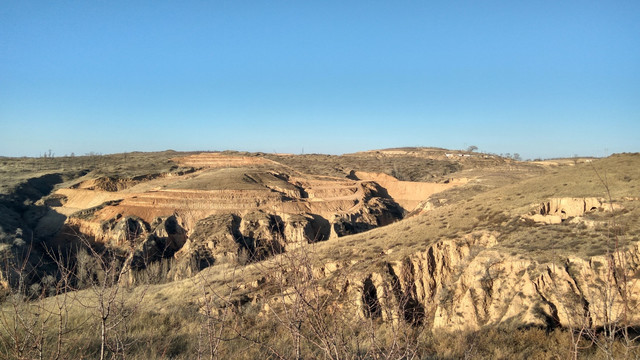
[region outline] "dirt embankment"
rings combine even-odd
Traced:
[[[385,261],[383,252],[375,269],[359,270],[358,264],[350,259],[318,265],[312,269],[313,276],[328,287],[325,291],[346,292],[350,298],[337,306],[345,306],[356,316],[393,322],[402,321],[448,332],[477,330],[487,326],[532,326],[550,329],[561,327],[572,329],[583,324],[595,328],[607,325],[611,319],[636,324],[640,322],[640,313],[628,310],[640,302],[640,280],[636,275],[640,268],[640,244],[636,243],[628,249],[615,255],[627,266],[616,273],[616,280],[609,270],[610,258],[606,256],[596,256],[586,259],[570,256],[564,258],[560,264],[542,263],[527,257],[507,254],[497,248],[500,233],[492,231],[476,231],[458,238],[437,241],[422,251],[418,251],[398,260]],[[266,300],[263,305],[266,311],[273,306]]]
[[[400,181],[393,177],[382,173],[375,173],[356,171],[352,173],[357,179],[374,181],[382,187],[391,198],[401,206],[405,211],[409,212],[415,209],[418,204],[434,194],[447,190],[460,184],[459,182],[437,183]]]
[[[216,260],[260,259],[301,244],[358,233],[401,220],[406,209],[437,191],[449,188],[453,184],[438,184],[403,182],[382,174],[358,173],[359,178],[341,178],[305,175],[258,157],[201,154],[175,159],[180,165],[193,167],[199,170],[164,176],[138,177],[134,179],[106,177],[84,180],[69,188],[59,189],[55,195],[62,200],[52,204],[54,210],[69,217],[61,237],[82,235],[93,240],[118,247],[135,245],[144,257],[153,259],[170,254],[180,261],[198,264],[206,264]],[[170,236],[154,229],[171,219],[173,227],[181,230]],[[188,276],[194,269],[186,267],[170,276]],[[172,244],[169,252],[166,244]],[[172,239],[179,235],[181,240]]]
[[[278,247],[285,249],[290,244],[315,241],[362,232],[400,220],[406,212],[434,193],[453,187],[454,183],[424,183],[401,181],[381,173],[354,172],[350,178],[305,175],[260,157],[232,156],[215,153],[205,153],[173,159],[181,165],[200,169],[167,176],[139,177],[135,179],[119,178],[88,179],[70,188],[61,189],[55,194],[65,200],[55,206],[56,211],[70,217],[67,224],[73,231],[105,243],[122,244],[121,228],[128,228],[124,222],[140,222],[139,229],[146,229],[159,219],[174,217],[189,238],[192,234],[203,231],[204,224],[217,224],[217,221],[201,222],[213,216],[231,216],[238,219],[239,224],[246,224],[245,218],[260,214],[266,218],[247,228],[257,227],[263,235],[253,240],[272,243],[279,237]],[[207,246],[187,241],[187,249],[206,249],[210,257],[229,252],[215,249],[219,241],[202,240]],[[242,232],[238,227],[223,238],[253,238],[254,230]],[[148,232],[140,230],[138,244]],[[236,244],[236,251],[243,247]],[[278,223],[283,226],[271,226]]]
[[[29,227],[44,236],[55,237],[55,243],[59,245],[78,236],[117,247],[135,246],[144,252],[176,254],[185,258],[204,255],[207,260],[220,256],[238,256],[244,248],[251,256],[263,257],[299,244],[359,233],[398,221],[418,203],[436,192],[451,188],[454,184],[426,183],[400,181],[382,173],[359,172],[352,178],[304,174],[292,168],[261,156],[242,156],[217,153],[203,153],[175,158],[165,164],[159,173],[155,167],[149,168],[149,173],[130,171],[130,175],[108,173],[104,171],[84,172],[42,200],[38,208],[37,218]],[[190,236],[197,233],[208,233],[205,227],[219,222],[206,220],[213,216],[232,217],[234,226],[222,237],[234,240],[230,243]],[[181,231],[174,234],[160,233],[155,229],[168,221]],[[32,192],[33,201],[39,200],[54,188],[50,186],[44,191]],[[43,181],[32,180],[33,186],[26,188],[23,194]],[[237,239],[249,241],[246,245]],[[56,178],[55,184],[64,181]]]
[[[263,157],[235,156],[231,156],[218,153],[203,153],[182,157],[178,157],[171,159],[175,162],[183,166],[188,166],[198,168],[224,168],[249,167],[259,165],[274,165],[276,163]]]
[[[433,329],[460,330],[476,330],[484,326],[503,324],[517,324],[521,326],[538,326],[552,328],[559,326],[570,327],[587,322],[593,326],[603,326],[611,319],[619,319],[623,316],[631,323],[639,323],[640,312],[626,312],[625,307],[640,302],[640,280],[633,274],[640,269],[640,249],[637,244],[621,255],[627,265],[624,277],[627,281],[623,286],[615,281],[607,271],[609,261],[606,256],[595,256],[588,260],[572,257],[565,258],[564,265],[542,264],[523,258],[510,256],[493,249],[498,234],[488,233],[474,233],[457,240],[442,240],[422,252],[416,253],[401,261],[390,262],[383,272],[365,274],[355,288],[354,298],[359,303],[363,316],[372,316],[364,311],[373,305],[381,310],[378,315],[388,320],[401,319],[432,324]],[[624,292],[608,298],[605,291]],[[374,296],[370,294],[389,294]]]

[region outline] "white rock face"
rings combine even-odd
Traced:
[[[567,219],[573,217],[580,217],[590,212],[597,211],[610,211],[617,210],[622,207],[618,204],[608,204],[602,199],[591,197],[589,198],[553,198],[534,206],[534,209],[531,214],[522,217],[527,218],[539,223],[550,224],[558,224]]]
[[[635,244],[621,256],[625,259],[627,267],[616,276],[626,279],[626,286],[618,288],[618,283],[607,270],[608,258],[604,256],[596,256],[586,260],[575,257],[566,257],[564,265],[544,264],[508,255],[493,249],[496,242],[496,234],[479,232],[456,240],[444,240],[436,243],[423,252],[415,253],[400,261],[389,263],[385,271],[366,274],[358,281],[353,281],[354,304],[358,304],[360,316],[371,317],[371,309],[380,307],[379,315],[384,320],[395,321],[401,319],[429,324],[434,329],[440,329],[444,331],[475,330],[487,325],[512,324],[519,326],[533,325],[546,327],[565,326],[569,327],[586,321],[595,326],[603,326],[608,319],[621,322],[624,316],[629,323],[637,323],[640,319],[640,312],[625,312],[625,297],[628,305],[640,302],[640,279],[633,275],[640,269],[640,243]],[[618,292],[621,288],[625,291],[624,296]]]

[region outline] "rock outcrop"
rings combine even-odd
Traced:
[[[201,154],[175,160],[186,166],[197,166],[200,170],[185,172],[171,176],[153,176],[131,179],[106,177],[80,182],[71,187],[57,190],[54,210],[68,216],[63,233],[69,236],[81,235],[94,241],[118,247],[142,246],[145,259],[163,258],[175,254],[176,260],[200,263],[219,259],[251,261],[265,258],[303,244],[358,233],[390,224],[403,218],[404,212],[388,191],[375,181],[312,176],[287,171],[272,161],[263,158],[227,156],[219,154]],[[401,182],[408,194],[410,182]]]
[[[587,260],[568,256],[561,265],[539,263],[535,261],[506,255],[491,248],[496,242],[496,233],[475,233],[458,240],[445,240],[437,242],[425,251],[413,254],[400,261],[386,263],[380,271],[363,275],[357,286],[352,287],[352,295],[360,316],[381,318],[390,321],[406,321],[429,324],[433,329],[456,330],[476,330],[486,325],[512,324],[519,326],[563,327],[573,328],[585,325],[596,327],[626,318],[627,323],[640,323],[640,313],[628,310],[640,302],[640,281],[635,274],[640,268],[640,247],[638,242],[627,251],[619,254],[626,267],[618,268],[614,275],[610,270],[610,264],[615,260],[611,257],[597,256]]]
[[[391,198],[403,208],[407,212],[411,212],[423,201],[427,199],[433,194],[444,191],[453,187],[466,183],[467,182],[460,182],[448,181],[445,183],[433,183],[405,181],[400,181],[393,177],[382,173],[374,173],[358,171],[352,171],[350,176],[356,179],[373,181],[379,185],[387,196]]]
[[[259,260],[301,245],[317,241],[319,233],[327,232],[326,225],[309,215],[285,214],[280,216],[259,211],[255,211],[243,215],[242,217],[230,214],[222,214],[212,215],[197,222],[193,232],[189,237],[185,244],[176,254],[178,260],[195,258],[204,259],[208,261],[234,261],[245,262]]]
[[[166,248],[174,253],[181,249],[187,240],[187,234],[181,223],[177,216],[172,215],[164,218],[157,218],[151,223],[151,227],[155,236],[165,239]]]
[[[591,197],[585,198],[553,198],[538,205],[534,205],[534,209],[530,214],[523,216],[539,223],[552,224],[558,224],[572,217],[580,217],[590,212],[599,211],[610,211],[617,210],[621,208],[620,204],[611,203],[607,203],[602,199]]]

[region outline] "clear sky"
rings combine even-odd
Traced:
[[[24,1],[0,1],[0,156],[37,156],[51,149],[55,155],[166,150],[241,150],[271,152],[340,153],[399,146],[432,146],[459,149],[476,144],[481,152],[520,153],[523,158],[592,155],[640,151],[640,0],[627,1],[237,1]]]

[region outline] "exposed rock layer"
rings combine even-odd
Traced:
[[[237,260],[241,257],[260,259],[306,243],[358,233],[395,222],[404,216],[405,211],[435,192],[450,188],[453,184],[436,184],[399,181],[383,174],[358,172],[350,178],[337,178],[306,175],[284,169],[281,165],[264,158],[205,153],[176,159],[182,166],[191,166],[201,170],[186,171],[168,176],[156,175],[132,179],[107,177],[80,182],[69,188],[58,189],[51,203],[56,211],[68,217],[64,234],[74,236],[81,234],[95,241],[120,247],[135,246],[147,260],[170,255],[181,261],[211,262],[217,259]]]
[[[629,250],[608,256],[597,256],[587,260],[575,257],[565,258],[562,264],[541,264],[531,260],[506,255],[493,249],[497,233],[475,233],[458,240],[446,240],[435,243],[425,251],[416,253],[400,261],[388,263],[379,271],[362,275],[361,279],[352,289],[352,296],[362,317],[379,317],[392,321],[402,320],[429,324],[433,329],[460,330],[474,330],[486,325],[511,324],[519,326],[533,325],[552,328],[558,326],[578,328],[584,325],[598,327],[612,321],[624,321],[631,324],[640,323],[640,313],[634,310],[640,302],[640,280],[635,274],[640,268],[640,247],[637,242]],[[614,274],[609,268],[615,261],[618,266]],[[619,256],[617,261],[612,256]]]

